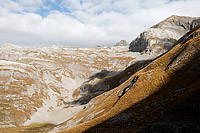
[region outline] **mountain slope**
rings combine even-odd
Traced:
[[[130,50],[134,52],[142,52],[151,54],[158,53],[163,53],[167,51],[172,48],[172,46],[178,39],[197,25],[200,24],[200,18],[198,17],[189,17],[172,15],[172,16],[155,25],[143,32],[134,40],[130,43]]]
[[[153,122],[157,118],[161,117],[165,110],[175,107],[178,103],[185,99],[193,93],[199,89],[200,83],[200,34],[200,26],[198,26],[179,40],[179,44],[177,44],[174,48],[164,55],[155,60],[147,66],[141,70],[132,75],[128,80],[119,86],[94,98],[87,104],[85,108],[72,119],[64,123],[62,129],[65,127],[70,128],[63,131],[64,132],[85,132],[83,131],[92,132],[136,132],[141,130],[146,124]]]
[[[38,47],[25,48],[13,45],[7,44],[0,48],[0,74],[1,78],[0,85],[0,105],[0,132],[59,132],[130,132],[151,131],[151,128],[156,128],[160,123],[159,118],[164,118],[169,117],[164,114],[170,113],[169,109],[174,109],[181,110],[178,104],[185,101],[189,97],[193,96],[195,92],[199,92],[200,80],[200,26],[197,26],[183,36],[173,44],[174,48],[165,54],[152,60],[156,55],[141,54],[137,52],[129,52],[127,46],[107,47],[81,48],[65,47],[52,48]],[[157,27],[165,25],[165,20],[158,25],[152,27]]]
[[[85,95],[73,95],[85,81],[92,80],[88,77],[100,72],[106,72],[103,76],[108,76],[115,75],[134,63],[147,57],[146,55],[140,55],[140,53],[135,53],[129,52],[127,46],[109,47],[78,48],[70,47],[22,47],[5,43],[0,50],[0,79],[1,77],[0,86],[0,127],[11,127],[27,125],[37,122],[42,123],[60,124],[70,118],[81,110],[83,106],[75,105],[70,105],[70,108],[66,103],[75,101]],[[100,80],[98,76],[90,82]],[[153,56],[148,56],[149,58],[153,58]]]

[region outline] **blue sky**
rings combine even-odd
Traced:
[[[0,0],[0,45],[4,43],[10,43],[25,46],[73,46],[88,47],[98,45],[113,45],[122,39],[127,41],[129,43],[141,32],[158,22],[172,15],[191,16],[193,17],[200,16],[199,8],[200,2],[199,0]]]
[[[50,8],[43,8],[43,6],[42,6],[33,13],[35,13],[41,15],[43,18],[48,16],[50,12],[50,11],[55,10],[60,11],[58,12],[69,13],[70,15],[71,11],[67,8],[63,7],[61,3],[63,1],[61,0],[57,0],[53,2],[51,1],[44,1],[44,5]]]

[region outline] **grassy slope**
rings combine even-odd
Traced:
[[[175,107],[178,103],[187,98],[191,94],[200,88],[200,53],[200,35],[198,35],[200,30],[199,28],[186,34],[173,49],[161,57],[155,60],[146,67],[136,73],[132,76],[124,83],[118,87],[95,98],[93,100],[95,104],[93,104],[93,109],[89,108],[84,109],[78,114],[74,120],[70,121],[71,123],[80,124],[80,125],[67,129],[61,132],[85,132],[83,131],[92,132],[135,132],[140,131],[143,127],[149,123],[153,122],[156,118],[160,117],[167,109]],[[100,111],[102,112],[90,119],[87,117],[98,112]],[[126,88],[130,87],[126,93],[123,93]],[[76,123],[77,120],[80,120],[79,123]],[[135,79],[136,81],[134,84]],[[133,85],[130,84],[134,83]]]

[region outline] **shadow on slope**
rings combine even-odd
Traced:
[[[176,108],[178,104],[187,99],[190,95],[195,93],[195,91],[199,91],[200,87],[200,36],[198,36],[200,29],[199,29],[193,33],[190,34],[186,37],[190,38],[187,42],[181,42],[170,51],[161,57],[155,60],[146,67],[131,76],[126,82],[122,84],[118,87],[104,94],[99,96],[93,100],[101,99],[100,101],[92,102],[96,104],[92,104],[87,110],[87,108],[78,114],[74,121],[80,120],[79,125],[68,129],[64,131],[71,132],[137,132],[141,132],[141,129],[153,122],[157,119],[162,117],[166,111],[172,108]],[[103,107],[104,111],[88,120],[86,119],[97,111],[102,110]],[[126,93],[121,93],[120,97],[116,94],[121,90]],[[137,77],[138,77],[136,82],[132,82]],[[128,85],[130,88],[126,89]],[[197,122],[195,124],[199,126]],[[194,129],[195,131],[199,129]],[[192,38],[189,37],[193,36]]]
[[[142,61],[138,61],[126,68],[125,70],[120,72],[103,70],[100,72],[90,77],[90,79],[81,86],[78,88],[76,90],[73,95],[74,98],[79,96],[80,98],[77,99],[72,102],[65,102],[65,104],[84,104],[88,103],[91,99],[107,91],[111,90],[116,87],[123,83],[135,73],[148,65],[152,60],[140,60]]]
[[[141,130],[142,133],[150,133],[148,132],[155,133],[160,133],[171,132],[169,133],[175,132],[179,133],[184,132],[191,132],[195,133],[200,132],[200,101],[200,90],[198,90],[192,94],[189,98],[185,99],[178,104],[177,106],[172,109],[168,110],[162,114],[163,115],[154,122],[144,126],[146,127]]]
[[[170,78],[170,80],[165,83],[161,86],[159,86],[158,90],[151,95],[144,99],[134,104],[125,110],[114,116],[105,121],[103,121],[99,124],[98,124],[93,127],[89,128],[86,132],[142,132],[150,132],[148,131],[158,132],[162,131],[167,132],[185,132],[183,131],[192,132],[200,132],[199,125],[199,118],[200,114],[199,110],[199,104],[192,103],[191,106],[185,105],[182,105],[188,102],[187,98],[192,94],[199,93],[200,87],[200,69],[199,71],[200,65],[200,56],[196,60],[196,62],[192,60],[180,70],[175,72]],[[171,118],[166,116],[170,114],[174,119],[175,123],[170,124],[166,125],[159,125],[159,119],[169,118]],[[189,116],[185,116],[185,118],[191,118],[187,121],[182,121],[185,114],[187,115],[191,112],[191,113],[196,112],[196,114],[189,114]],[[123,98],[120,104],[118,100],[118,105],[128,103]],[[196,97],[190,97],[198,100],[200,95],[196,95]],[[127,93],[127,96],[125,93],[124,97],[130,97],[131,95]],[[152,123],[157,119],[156,125]],[[117,105],[112,108],[117,109]],[[181,113],[178,118],[177,113]],[[145,129],[140,130],[145,127]],[[195,107],[192,106],[193,104]],[[146,90],[142,89],[144,91]],[[195,101],[197,103],[199,102]]]
[[[115,71],[110,72],[106,70],[103,70],[100,72],[91,76],[89,80],[74,92],[74,97],[76,97],[81,94],[81,98],[77,99],[74,101],[70,103],[65,103],[68,104],[84,104],[88,103],[91,99],[99,95],[116,87],[120,85],[128,79],[132,75],[138,71],[145,67],[150,63],[161,57],[167,53],[168,52],[166,52],[152,60],[147,60],[139,61],[128,67],[123,71],[121,72],[113,72]],[[187,33],[176,42],[173,46],[173,47],[180,43],[183,44],[185,43],[196,36],[200,35],[199,34],[199,32],[194,32],[200,28],[200,25],[197,25],[197,26]],[[169,66],[179,55],[184,49],[184,47],[181,47],[172,57],[174,58],[170,60]],[[102,80],[96,81],[95,81],[97,78]],[[169,67],[165,68],[168,69],[168,68]],[[114,76],[109,76],[112,75]]]
[[[113,76],[121,72],[119,71],[113,71],[101,70],[101,71],[89,77],[89,78],[90,79],[82,84],[88,83],[93,80],[95,80],[95,78],[100,79],[102,79],[108,76]]]

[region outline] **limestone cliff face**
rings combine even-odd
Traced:
[[[153,54],[156,53],[163,53],[172,48],[172,45],[183,35],[189,31],[197,25],[200,24],[200,19],[199,17],[193,18],[191,17],[177,16],[174,15],[157,24],[153,26],[147,30],[143,32],[134,40],[130,43],[130,50],[134,52],[140,52]]]

